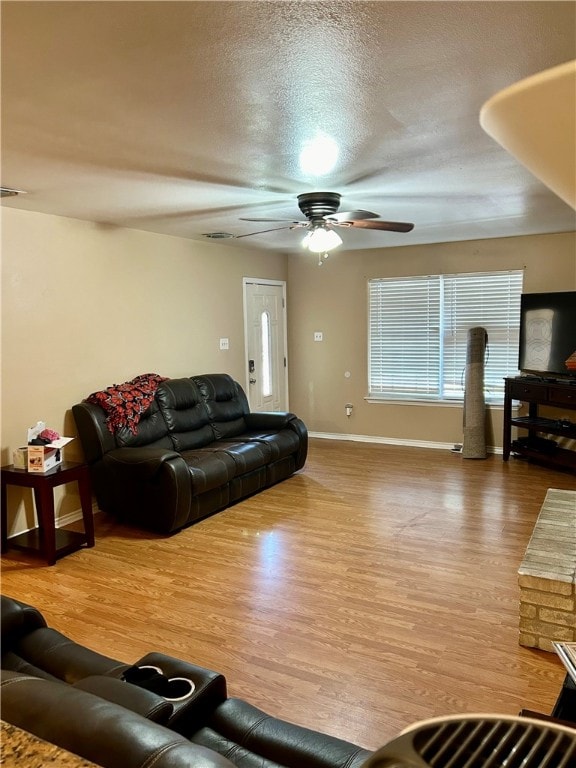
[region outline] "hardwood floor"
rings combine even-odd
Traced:
[[[158,650],[225,673],[231,695],[244,698],[274,715],[377,749],[410,723],[432,716],[463,712],[517,713],[523,707],[549,714],[565,674],[556,655],[519,647],[517,570],[548,488],[576,489],[574,476],[515,460],[505,463],[497,456],[471,461],[446,451],[312,439],[308,463],[301,473],[168,539],[121,526],[105,515],[96,515],[96,548],[72,554],[51,567],[15,551],[2,558],[2,592],[37,606],[54,627],[94,649],[131,663],[150,650]]]

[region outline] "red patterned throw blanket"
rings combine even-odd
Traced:
[[[106,423],[110,431],[114,434],[123,427],[127,427],[135,435],[137,431],[137,426],[142,415],[150,405],[153,400],[159,384],[168,379],[155,374],[149,373],[138,376],[132,380],[119,385],[113,385],[104,390],[92,393],[85,401],[99,406],[107,412]]]

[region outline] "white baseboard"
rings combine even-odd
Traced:
[[[452,451],[455,448],[454,443],[448,443],[432,441],[427,441],[411,440],[379,436],[315,432],[309,432],[309,436],[314,438],[338,440],[364,442],[412,447],[427,448]],[[495,446],[487,446],[487,452],[494,454],[502,454],[502,448]]]
[[[82,509],[78,509],[55,519],[55,527],[59,528],[83,519]],[[13,533],[8,536],[9,539],[35,529],[35,526],[30,528],[25,528],[19,531]],[[98,507],[93,503],[92,510],[93,515],[98,511]]]
[[[346,441],[367,442],[371,443],[435,449],[452,451],[455,447],[453,443],[447,443],[431,441],[426,441],[410,440],[379,436],[315,432],[309,432],[309,437],[323,439]],[[55,524],[57,528],[67,525],[82,519],[82,511],[79,509],[57,518]],[[502,454],[502,447],[488,446],[486,451],[490,454]],[[33,529],[30,528],[11,534],[10,538]],[[97,505],[93,505],[93,514],[98,511]]]
[[[58,518],[55,522],[56,529],[83,519],[82,509],[78,509]],[[93,516],[97,510],[97,508],[94,504],[92,507],[92,512]]]

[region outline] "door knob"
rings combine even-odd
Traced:
[[[255,384],[257,380],[254,378],[250,378],[249,381],[250,384]]]

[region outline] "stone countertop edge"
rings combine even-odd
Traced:
[[[51,765],[60,768],[97,768],[94,763],[88,761],[55,745],[46,742],[32,734],[4,721],[1,721],[1,760],[2,768],[20,768],[24,765],[28,768],[46,768]]]

